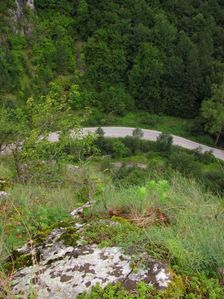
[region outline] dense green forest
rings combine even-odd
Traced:
[[[24,102],[28,96],[46,92],[48,87],[48,83],[62,76],[71,82],[64,87],[66,91],[72,84],[77,84],[82,92],[82,99],[74,103],[74,109],[83,106],[94,106],[107,112],[122,114],[130,110],[139,108],[150,112],[192,118],[199,114],[202,101],[211,98],[213,84],[221,85],[223,80],[224,64],[224,5],[222,1],[214,0],[205,1],[199,0],[170,0],[166,1],[152,0],[122,0],[78,0],[74,1],[35,0],[35,10],[28,9],[23,0],[18,2],[24,8],[19,16],[13,18],[13,11],[17,10],[14,1],[8,0],[1,3],[0,9],[1,19],[0,80],[1,100],[11,104],[15,101]]]

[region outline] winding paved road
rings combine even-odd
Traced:
[[[224,161],[224,150],[222,150],[207,146],[178,136],[172,135],[173,137],[173,144],[190,150],[201,148],[201,151],[204,152],[208,151],[212,151],[213,155],[217,158]],[[136,128],[124,127],[102,127],[106,137],[119,137],[132,136],[133,130]],[[162,133],[159,131],[152,130],[146,129],[142,129],[143,133],[143,135],[142,139],[146,140],[155,141],[156,141],[157,137]],[[57,142],[59,139],[59,134],[61,133],[54,132],[49,135],[48,140],[51,142]],[[93,133],[96,131],[97,127],[92,127],[90,128],[84,128],[83,130],[83,134]],[[7,146],[4,150],[0,152],[2,154],[9,154],[11,151],[11,146]]]
[[[221,160],[224,160],[224,150],[221,150],[197,143],[179,136],[172,135],[173,137],[173,144],[191,150],[196,149],[200,147],[202,151],[202,152],[211,151],[215,157]],[[106,137],[119,137],[132,136],[132,133],[135,128],[123,127],[102,127]],[[142,130],[144,134],[142,138],[143,139],[145,140],[156,141],[157,137],[162,133],[159,131],[152,130],[146,129],[142,129]],[[84,128],[83,131],[86,135],[89,132],[95,132],[97,128],[95,127],[93,128]]]

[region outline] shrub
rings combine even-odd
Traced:
[[[107,138],[106,138],[103,136],[98,136],[94,141],[94,146],[98,148],[101,153],[101,154],[105,155],[105,154],[107,155],[112,153],[111,140]]]
[[[120,158],[128,155],[129,154],[129,150],[124,144],[121,140],[117,139],[113,139],[112,142],[112,156],[118,158]]]
[[[167,289],[162,290],[158,290],[152,286],[148,285],[143,282],[138,283],[136,292],[129,292],[123,287],[121,283],[112,284],[108,284],[104,289],[98,284],[92,288],[89,294],[85,293],[78,296],[78,299],[96,299],[100,298],[109,299],[154,299],[152,298],[161,299],[181,298],[192,299],[206,298],[215,299],[223,299],[223,291],[217,280],[213,279],[209,279],[200,275],[191,277],[183,277],[175,275],[174,280]]]
[[[169,155],[171,151],[173,141],[173,137],[170,134],[162,133],[158,136],[156,143],[157,149],[161,152],[167,155]]]
[[[193,136],[204,135],[205,135],[204,124],[204,120],[200,117],[196,117],[193,121],[189,127],[189,131]]]
[[[140,140],[140,150],[138,150],[144,153],[147,153],[151,151],[155,151],[156,150],[156,146],[154,142],[144,140]]]
[[[104,132],[102,128],[100,127],[98,127],[96,131],[96,134],[100,136],[104,136],[105,133]]]
[[[224,174],[224,169],[222,172],[220,169],[220,172],[216,171],[209,172],[204,174],[203,175],[201,179],[208,188],[215,193],[222,194],[224,194],[224,178],[223,180]]]
[[[160,119],[161,118],[157,115],[146,113],[145,113],[139,118],[141,119],[141,123],[148,126],[153,127],[159,123]]]
[[[132,135],[133,137],[138,138],[142,138],[144,134],[142,130],[139,128],[137,128],[133,130]]]
[[[212,151],[207,151],[203,153],[201,148],[200,147],[194,150],[192,150],[192,153],[195,158],[199,161],[205,164],[208,164],[216,161],[216,158],[213,156]]]
[[[128,94],[123,86],[111,86],[103,88],[105,89],[100,93],[100,98],[102,105],[102,109],[106,112],[112,112],[119,115],[124,115],[128,110],[132,109],[133,105],[133,101],[132,97]]]
[[[101,111],[97,109],[93,109],[91,114],[87,121],[86,121],[85,125],[88,126],[97,126],[102,125],[102,121],[104,116],[104,113]]]
[[[185,152],[181,150],[180,151],[176,151],[171,154],[169,158],[168,163],[173,169],[178,171],[185,175],[192,175],[197,178],[199,178],[201,175],[201,167],[200,163],[194,160],[191,153],[189,153]]]
[[[139,150],[140,152],[141,145],[140,147],[141,141],[137,138],[132,137],[134,136],[126,136],[122,141],[129,150],[131,154],[136,154]]]
[[[123,164],[121,168],[115,173],[114,174],[113,178],[114,182],[120,185],[125,186],[131,186],[135,185],[144,184],[148,176],[148,172],[146,169],[142,169],[133,165],[134,166],[130,167],[126,164]]]

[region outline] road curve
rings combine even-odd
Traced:
[[[217,158],[224,161],[224,150],[222,150],[207,146],[178,136],[172,135],[173,137],[173,144],[184,148],[192,150],[195,149],[200,148],[202,152],[211,151],[212,151],[213,155]],[[105,134],[104,136],[107,137],[119,137],[132,136],[132,133],[135,128],[125,127],[102,127],[103,130]],[[142,139],[146,140],[155,141],[156,141],[157,137],[162,133],[159,131],[146,129],[142,129],[143,133],[143,135]],[[97,128],[96,127],[92,127],[90,128],[84,128],[83,130],[84,134],[90,133],[94,133],[95,132]]]
[[[173,137],[173,144],[190,150],[196,149],[200,148],[202,152],[211,151],[212,153],[216,158],[224,161],[224,150],[222,150],[211,147],[192,141],[185,138],[174,135],[172,135]],[[136,128],[124,127],[102,127],[103,130],[105,134],[105,137],[121,137],[132,136],[133,130]],[[142,129],[143,133],[143,135],[142,139],[152,141],[156,141],[157,137],[162,133],[159,131],[146,129]],[[54,132],[48,135],[48,141],[53,142],[57,142],[59,139],[60,133],[58,132]],[[89,133],[95,133],[97,127],[91,127],[87,128],[83,128],[82,130],[84,136],[85,135]],[[10,145],[0,152],[0,154],[7,154],[11,153],[11,146]],[[72,133],[71,131],[71,135],[73,135]]]

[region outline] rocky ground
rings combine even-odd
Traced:
[[[15,294],[27,297],[31,294],[35,294],[37,298],[56,299],[62,298],[66,299],[75,298],[81,293],[90,291],[92,287],[99,283],[103,288],[110,283],[121,282],[124,287],[129,291],[134,292],[138,283],[142,281],[157,288],[166,288],[171,280],[171,275],[168,270],[166,265],[152,258],[144,253],[135,259],[135,263],[133,263],[133,256],[124,252],[122,248],[114,246],[101,248],[98,244],[88,242],[85,238],[85,229],[90,224],[79,222],[79,215],[83,208],[79,208],[72,213],[75,220],[69,223],[60,223],[54,228],[42,232],[22,248],[14,252],[12,256],[8,261],[8,267],[9,271],[17,269],[11,277],[12,289]],[[110,220],[97,220],[103,222],[108,226],[121,225],[120,223]],[[142,261],[147,259],[147,267]]]

